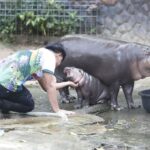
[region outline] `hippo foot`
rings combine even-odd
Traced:
[[[61,103],[66,103],[66,104],[74,102],[76,98],[73,96],[69,95],[66,97],[61,97]]]
[[[82,108],[81,104],[75,104],[74,107],[74,109],[78,109]]]
[[[66,103],[66,104],[70,103],[68,99],[65,98],[61,98],[61,103]]]
[[[91,106],[87,105],[85,106],[84,106],[80,109],[85,110],[89,110],[87,109]]]
[[[111,105],[111,110],[114,111],[120,111],[124,109],[125,108],[115,105]]]
[[[130,104],[128,107],[128,109],[134,109],[141,108],[141,105]]]
[[[67,99],[70,103],[73,103],[76,99],[76,97],[71,95],[69,95],[68,94]]]

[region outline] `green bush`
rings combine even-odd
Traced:
[[[0,25],[1,23],[0,28],[0,40],[3,40],[7,42],[9,41],[13,41],[13,36],[16,31],[16,27],[15,24],[14,19],[6,18],[1,18],[0,21]]]

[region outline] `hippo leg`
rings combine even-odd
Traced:
[[[90,104],[89,103],[90,100],[88,96],[87,98],[84,97],[82,101],[82,107],[89,107]]]
[[[77,109],[82,108],[83,98],[83,96],[81,90],[77,88],[76,90],[77,94],[77,101],[75,103],[74,108]]]
[[[75,105],[75,108],[78,109],[80,108],[89,106],[89,97],[90,99],[89,94],[85,89],[81,88],[82,89],[78,88],[76,90],[77,94],[77,98],[78,96],[77,101]]]
[[[75,97],[70,95],[69,90],[69,86],[59,89],[60,99],[61,103],[69,103],[74,101],[75,99]],[[57,71],[56,74],[55,73],[57,80],[58,84],[59,83],[67,81],[68,80],[64,77],[61,77]]]
[[[110,89],[111,103],[111,110],[121,110],[121,109],[118,104],[118,100],[117,99],[120,87],[119,83],[117,82],[115,82],[115,83],[111,85],[109,89]]]
[[[64,87],[64,88],[59,89],[60,99],[61,103],[69,103],[69,100],[67,98],[68,93],[69,95],[69,91],[68,87]],[[62,77],[58,75],[60,74],[56,73],[55,75],[57,79],[57,81],[58,83],[63,82],[66,80]]]
[[[69,101],[67,97],[69,96],[67,96],[69,93],[68,87],[64,87],[66,88],[59,89],[60,96],[61,102],[62,103],[69,103]]]
[[[134,82],[128,84],[122,85],[122,87],[127,103],[127,105],[129,109],[134,108],[135,108],[134,103],[132,96],[132,94],[134,86]]]
[[[61,102],[62,103],[69,103],[74,101],[75,99],[75,97],[70,95],[69,91],[69,87],[64,87],[66,88],[59,89],[60,96]]]

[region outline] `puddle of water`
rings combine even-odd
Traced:
[[[117,150],[124,149],[129,149],[144,150],[149,149],[150,145],[150,120],[149,114],[145,112],[142,108],[138,108],[140,109],[130,110],[130,111],[126,109],[118,112],[111,111],[99,115],[104,118],[106,126],[106,127],[108,130],[103,136],[101,141],[103,141],[103,144],[106,146],[103,146],[104,148],[109,150],[113,149]]]

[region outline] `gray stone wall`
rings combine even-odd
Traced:
[[[102,5],[99,7],[101,14],[100,12],[99,24],[98,28],[100,28],[101,34],[100,33],[101,36],[110,38],[122,40],[132,42],[136,42],[145,44],[150,45],[150,0],[118,0],[118,1],[114,6]]]

